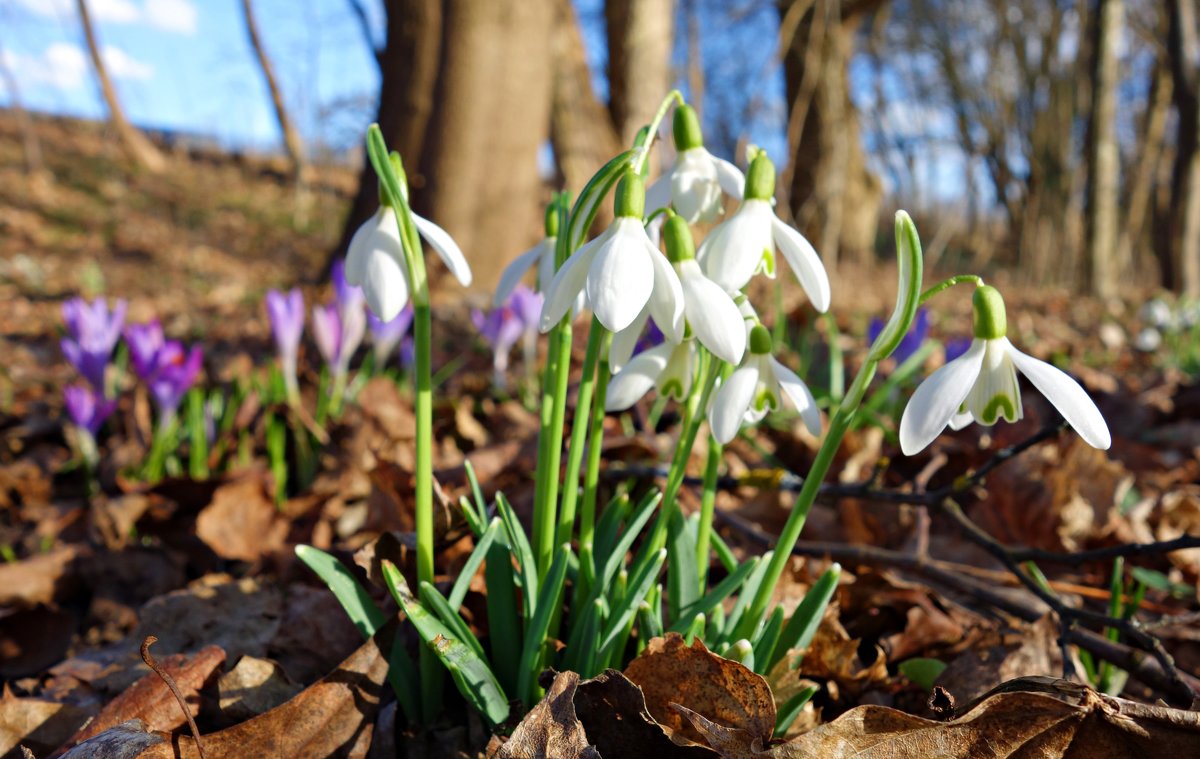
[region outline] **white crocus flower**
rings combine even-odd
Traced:
[[[395,209],[384,205],[358,229],[352,239],[347,252],[345,275],[348,283],[362,288],[369,308],[382,321],[392,321],[409,301],[410,293],[407,264]],[[463,286],[469,286],[472,280],[471,270],[461,250],[448,233],[436,224],[413,213],[412,218],[418,234],[430,245]]]
[[[1111,443],[1110,432],[1099,410],[1080,385],[1061,370],[1016,350],[1006,337],[1006,319],[1003,301],[998,291],[989,286],[979,286],[974,294],[975,338],[966,353],[937,370],[917,388],[903,414],[899,434],[902,450],[907,456],[919,452],[937,437],[947,425],[957,430],[974,421],[990,427],[1002,417],[1011,423],[1024,415],[1016,372],[1024,374],[1090,446],[1107,450]]]
[[[737,434],[742,425],[758,423],[769,411],[781,408],[784,397],[796,408],[809,432],[815,436],[820,434],[821,428],[820,414],[813,396],[803,381],[793,372],[771,356],[771,340],[766,328],[756,324],[750,335],[749,350],[741,365],[717,391],[708,412],[708,420],[714,439],[723,444],[730,442]]]
[[[689,227],[683,216],[668,211],[664,234],[668,255],[679,277],[682,292],[686,336],[696,338],[705,348],[722,361],[735,365],[740,362],[745,351],[747,332],[741,311],[731,296],[704,275],[695,259],[695,250]],[[650,315],[648,308],[643,310],[630,326],[614,335],[609,354],[610,365],[616,372],[628,361]]]
[[[620,181],[616,195],[616,219],[602,234],[579,249],[559,269],[546,291],[546,300],[541,317],[540,330],[545,332],[564,317],[581,290],[585,293],[585,301],[603,326],[613,332],[619,332],[634,322],[645,307],[668,339],[676,344],[683,338],[683,295],[678,277],[667,260],[648,238],[642,223],[644,204],[644,189],[641,177],[629,171]]]
[[[662,395],[680,400],[687,398],[696,367],[696,353],[694,340],[676,344],[665,342],[644,351],[631,359],[611,379],[607,390],[605,411],[620,411],[632,406],[654,386]]]
[[[812,245],[798,232],[777,217],[771,204],[775,182],[774,166],[766,155],[760,152],[752,162],[746,185],[746,199],[730,219],[717,226],[702,243],[698,256],[706,275],[731,293],[741,290],[755,273],[763,273],[774,279],[776,269],[774,252],[777,247],[796,275],[810,300],[818,311],[825,312],[830,305],[830,285],[824,266]]]
[[[742,199],[745,178],[741,171],[730,162],[713,156],[703,145],[699,121],[694,109],[687,105],[680,105],[675,111],[673,118],[673,133],[677,153],[674,165],[647,189],[647,209],[651,212],[669,205],[689,223],[713,221],[722,211],[722,193],[738,200]]]

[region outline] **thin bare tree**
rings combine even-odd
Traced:
[[[45,175],[45,165],[38,135],[29,113],[23,106],[19,85],[8,64],[3,51],[0,47],[0,76],[9,95],[9,109],[14,112],[21,132],[27,173],[32,176]]]
[[[273,67],[262,43],[252,6],[252,0],[242,0],[243,14],[249,43],[254,53],[269,93],[292,169],[294,175],[303,181],[307,172],[307,162],[301,137],[289,114],[275,76]]]
[[[1168,285],[1191,297],[1200,297],[1200,134],[1200,27],[1200,18],[1196,0],[1170,0],[1168,43],[1173,79],[1173,99],[1177,113],[1176,150],[1171,182],[1171,199],[1168,213],[1169,243],[1167,267],[1169,274]]]
[[[1119,84],[1118,55],[1124,23],[1124,9],[1122,0],[1097,0],[1094,17],[1095,41],[1093,46],[1092,93],[1088,132],[1087,168],[1088,172],[1086,217],[1088,277],[1090,290],[1097,295],[1107,297],[1116,296],[1120,285],[1121,265],[1118,246],[1120,159],[1117,137],[1116,113]]]
[[[121,143],[129,157],[141,166],[155,173],[163,171],[166,167],[166,162],[161,152],[139,131],[129,123],[125,116],[115,89],[108,73],[96,36],[86,0],[75,0],[93,67],[95,72],[115,130]]]
[[[605,0],[605,15],[607,26],[609,109],[623,144],[631,143],[639,129],[650,121],[663,97],[671,88],[672,79],[671,64],[675,3],[671,0]]]

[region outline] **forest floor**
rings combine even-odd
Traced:
[[[151,411],[144,391],[125,394],[101,441],[100,492],[89,497],[65,432],[62,389],[76,377],[60,351],[63,300],[77,295],[128,299],[128,323],[161,319],[167,335],[204,346],[206,386],[222,387],[270,367],[275,352],[262,300],[267,289],[302,285],[309,305],[329,298],[320,273],[352,193],[356,171],[326,168],[303,197],[265,160],[176,154],[162,176],[130,171],[103,127],[64,120],[38,120],[48,175],[28,175],[16,122],[0,113],[0,660],[0,756],[18,756],[22,743],[40,757],[137,716],[154,731],[187,731],[182,712],[143,663],[138,647],[149,634],[192,704],[202,734],[220,735],[284,702],[307,704],[328,721],[363,726],[366,738],[352,749],[317,731],[306,740],[305,755],[360,755],[389,756],[396,752],[395,706],[325,695],[311,687],[345,661],[363,664],[363,639],[328,591],[294,557],[295,544],[313,544],[346,560],[386,532],[411,532],[412,411],[410,393],[383,376],[366,381],[345,413],[333,422],[311,486],[276,503],[265,451],[263,409],[247,406],[228,436],[250,454],[202,481],[179,474],[149,486],[128,474],[146,453]],[[1155,351],[1135,350],[1142,298],[1103,303],[1051,291],[1008,288],[1010,335],[1023,350],[1069,369],[1096,399],[1114,434],[1111,451],[1094,451],[1069,430],[1054,432],[1054,410],[1028,387],[1023,421],[945,434],[917,457],[902,458],[893,433],[902,397],[880,396],[876,420],[848,434],[829,478],[847,488],[819,501],[804,530],[801,551],[775,595],[789,609],[833,560],[846,571],[814,644],[776,693],[812,681],[820,689],[787,734],[788,739],[824,724],[826,738],[850,735],[842,715],[880,716],[855,707],[896,708],[914,720],[887,723],[896,735],[952,723],[967,735],[1021,722],[1031,741],[1051,727],[1032,725],[1031,692],[1063,704],[1056,726],[1075,720],[1064,745],[1102,740],[1081,716],[1096,707],[1095,694],[1052,679],[1022,681],[1021,700],[970,712],[976,700],[1015,678],[1084,672],[1076,646],[1059,645],[1065,626],[937,503],[878,497],[878,493],[933,493],[985,465],[997,468],[958,496],[965,516],[1002,545],[1047,551],[1038,565],[1065,606],[1101,613],[1110,608],[1112,559],[1073,562],[1070,553],[1200,535],[1200,389],[1195,326]],[[519,396],[492,391],[490,355],[464,319],[470,299],[445,298],[435,311],[435,367],[453,367],[437,390],[435,470],[450,503],[469,491],[463,465],[469,459],[488,496],[502,489],[522,516],[529,517],[538,421]],[[1129,679],[1116,708],[1130,724],[1108,728],[1197,752],[1197,714],[1152,705],[1190,706],[1178,686],[1200,683],[1200,548],[1127,556],[1123,577],[1149,586],[1134,617],[1159,639],[1179,670]],[[806,472],[819,442],[787,417],[726,447],[727,487],[718,495],[718,529],[739,556],[763,552],[787,517],[794,475]],[[885,312],[894,296],[894,268],[887,264],[834,276],[834,312],[849,371],[861,360],[867,319]],[[646,469],[668,459],[678,431],[669,412],[656,431],[607,420],[606,468]],[[807,360],[813,385],[827,384],[828,326],[795,309],[790,342]],[[472,540],[451,524],[438,557],[438,578],[452,581],[470,551]],[[949,297],[930,334],[943,341],[968,332],[968,299]],[[438,751],[483,752],[488,739],[475,721],[468,730],[442,730]],[[774,709],[736,725],[749,735],[709,756],[752,756],[753,725],[774,724]],[[647,719],[708,746],[675,714],[647,697]],[[300,361],[306,403],[315,404],[319,357],[308,337]],[[605,757],[627,754],[601,732],[576,703],[589,737]],[[1130,664],[1149,660],[1127,636],[1111,636]],[[928,680],[903,664],[925,658],[947,665]],[[482,620],[484,584],[477,579],[465,607]],[[1037,443],[1006,462],[996,453],[1032,438]],[[284,728],[260,718],[248,742]],[[685,512],[698,507],[698,492],[689,486],[680,493]],[[379,667],[369,662],[363,670],[379,691]],[[691,465],[697,475],[705,458],[700,444]]]

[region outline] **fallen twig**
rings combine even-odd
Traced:
[[[204,750],[199,731],[184,696],[171,676],[158,662],[149,651],[150,646],[158,641],[157,636],[150,635],[143,640],[140,651],[141,657],[148,667],[160,677],[170,690],[177,701],[186,719],[192,733],[200,759],[206,759]]]

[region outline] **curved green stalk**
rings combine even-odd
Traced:
[[[602,451],[605,411],[610,373],[608,351],[612,334],[608,334],[602,349],[593,399],[591,426],[587,449],[587,465],[583,489],[583,500],[580,518],[579,538],[581,575],[583,580],[584,593],[588,590],[587,586],[594,577],[595,572],[593,546],[600,460]]]
[[[946,279],[932,286],[920,294],[918,302],[919,305],[924,303],[934,296],[958,284],[969,283],[979,286],[983,285],[983,279],[976,275],[957,275]]]
[[[711,542],[712,526],[715,508],[715,499],[718,474],[723,448],[710,434],[708,438],[708,447],[702,489],[701,507],[697,530],[696,555],[696,565],[699,584],[699,591],[702,595],[707,587],[707,579],[710,561],[709,555]]]
[[[574,528],[579,491],[579,477],[582,466],[586,437],[589,427],[589,415],[592,410],[592,400],[596,377],[596,364],[601,353],[605,351],[611,336],[594,316],[590,328],[578,393],[569,446],[567,464],[563,480],[562,498],[554,541],[555,545],[570,542]]]

